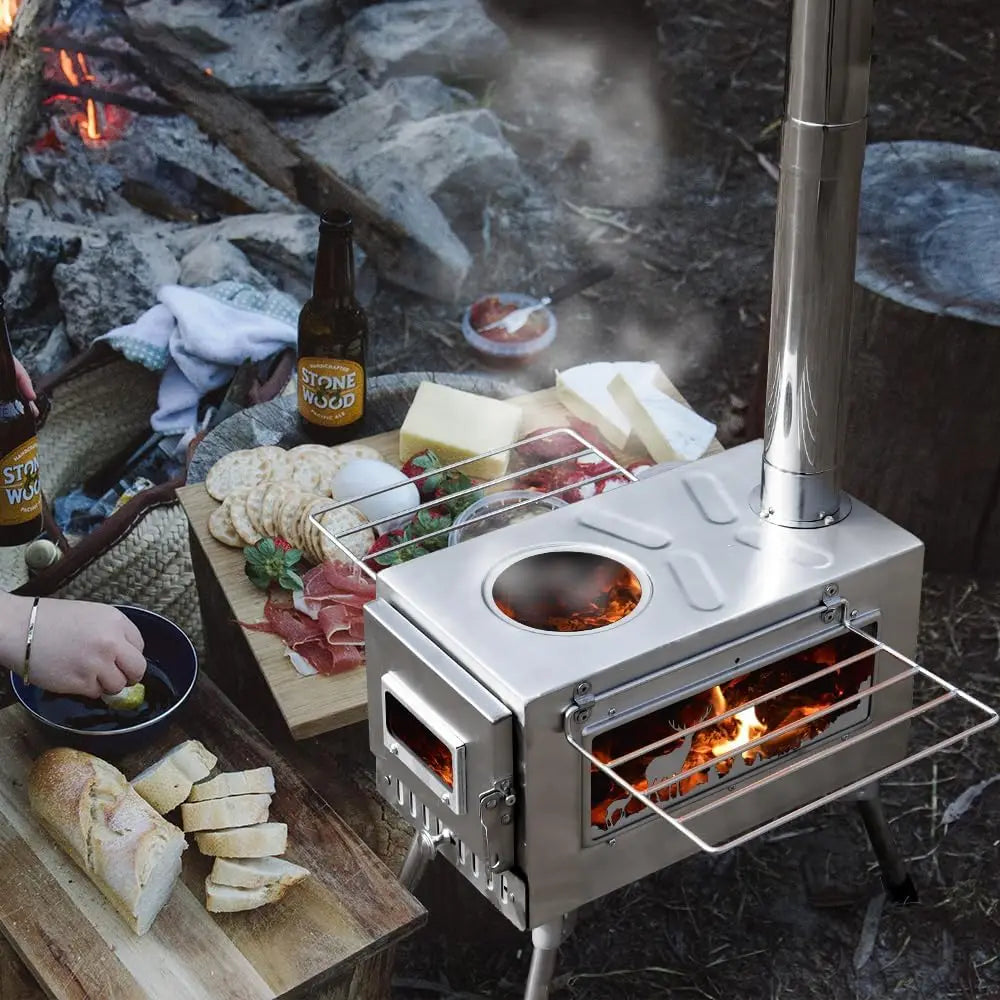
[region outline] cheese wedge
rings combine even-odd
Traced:
[[[659,369],[653,380],[624,373],[617,374],[609,384],[609,393],[629,421],[633,430],[651,457],[658,463],[694,460],[702,456],[715,435],[716,426],[665,392],[668,382]]]
[[[421,382],[399,433],[400,461],[405,462],[414,455],[426,449],[432,449],[445,465],[511,445],[517,440],[523,412],[516,405],[430,382]],[[507,471],[510,452],[501,453],[463,466],[460,471],[471,477],[482,479],[494,479]]]
[[[597,362],[578,366],[556,373],[556,389],[559,400],[571,413],[580,419],[597,426],[608,442],[618,449],[625,449],[632,429],[630,420],[611,395],[608,388],[610,382],[618,375],[625,375],[634,383],[651,382],[661,372],[658,364],[647,362]]]

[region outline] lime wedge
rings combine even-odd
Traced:
[[[114,710],[131,710],[139,708],[145,700],[145,686],[141,682],[126,687],[116,694],[108,695],[102,695],[102,699],[107,706]]]

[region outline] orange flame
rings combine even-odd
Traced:
[[[695,731],[640,755],[616,768],[617,772],[636,789],[661,802],[683,796],[710,781],[712,770],[721,778],[730,774],[740,758],[747,766],[793,751],[825,731],[841,713],[852,710],[852,702],[818,720],[807,721],[820,710],[859,692],[872,677],[873,659],[867,656],[783,696],[748,707],[727,718],[716,721],[721,714],[760,698],[763,694],[862,651],[864,647],[848,636],[807,650],[748,675],[740,676],[682,702],[601,734],[593,743],[594,756],[606,764],[635,750],[656,743],[672,732]],[[591,769],[591,825],[607,829],[645,808],[635,796],[628,796],[595,768]],[[749,750],[741,751],[748,743],[786,727],[794,727]],[[682,763],[673,755],[683,753]]]
[[[87,98],[84,102],[84,110],[74,112],[69,115],[69,122],[78,128],[81,136],[85,141],[91,144],[102,142],[106,137],[100,120],[97,105],[93,99]],[[83,53],[71,53],[61,48],[58,55],[58,61],[60,69],[67,82],[74,87],[94,83],[97,79],[90,69]],[[81,99],[67,95],[57,95],[53,100],[68,100],[77,103]]]
[[[18,7],[18,0],[0,0],[0,39],[4,38],[11,32],[15,15]]]

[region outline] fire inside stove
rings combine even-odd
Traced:
[[[448,789],[454,790],[454,763],[452,753],[448,746],[390,692],[386,692],[384,706],[386,727],[391,736],[409,749],[429,770],[439,778]]]
[[[492,593],[497,607],[510,619],[528,627],[546,631],[577,632],[607,627],[635,611],[642,595],[642,587],[635,573],[617,561],[595,553],[579,551],[554,551],[526,557],[504,570],[494,583]]]
[[[661,804],[740,776],[750,768],[793,751],[831,731],[839,731],[867,717],[867,702],[859,697],[816,719],[812,716],[870,686],[873,678],[874,652],[864,638],[848,633],[727,681],[594,737],[592,754],[639,791]],[[599,831],[609,830],[646,808],[641,801],[625,792],[595,766],[591,768],[591,825]],[[759,699],[836,663],[850,660],[840,668],[765,701]],[[771,732],[777,734],[756,746],[740,750]],[[717,717],[748,703],[750,707],[722,719]],[[662,743],[673,731],[679,738]]]

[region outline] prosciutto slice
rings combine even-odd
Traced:
[[[364,627],[363,606],[375,597],[374,583],[355,567],[343,562],[330,561],[311,569],[303,575],[303,591],[292,605],[270,594],[264,606],[264,622],[242,623],[246,629],[268,632],[280,636],[287,648],[302,658],[320,674],[335,674],[354,669],[364,664]]]

